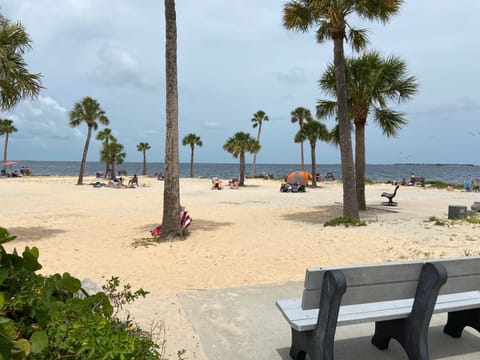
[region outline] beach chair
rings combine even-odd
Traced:
[[[394,192],[392,193],[383,192],[381,195],[381,197],[386,197],[388,200],[388,202],[383,202],[382,205],[389,206],[397,206],[397,202],[394,202],[393,199],[396,195],[399,188],[399,186],[398,184],[395,188]]]

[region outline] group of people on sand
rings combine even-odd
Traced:
[[[106,184],[98,181],[94,184],[93,183],[94,187],[101,187],[106,186],[104,187],[121,188],[136,188],[139,186],[138,179],[137,175],[135,173],[134,175],[128,182],[128,184],[125,184],[125,179],[122,177],[115,177]]]
[[[407,182],[406,178],[402,178],[401,182],[400,183],[397,181],[390,181],[387,183],[391,183],[393,185],[411,186],[415,186],[417,182],[417,178],[415,174],[413,173],[412,173],[408,182]]]
[[[212,185],[211,189],[214,190],[222,190],[224,187],[222,180],[219,179],[215,177],[213,178],[212,179]],[[234,178],[228,181],[228,183],[229,187],[232,189],[238,189],[240,184],[240,180],[238,178]]]

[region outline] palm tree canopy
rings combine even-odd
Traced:
[[[98,127],[97,119],[102,125],[108,125],[109,121],[103,110],[102,110],[98,101],[90,97],[85,97],[79,102],[75,103],[74,108],[69,114],[70,119],[69,126],[74,127],[78,126],[85,121],[88,127],[92,127],[95,131]]]
[[[21,100],[27,98],[36,99],[42,87],[40,80],[42,74],[33,74],[29,73],[24,58],[25,51],[30,49],[31,45],[30,39],[23,26],[19,23],[12,23],[0,15],[0,110],[4,111],[10,110]]]
[[[234,136],[229,138],[223,146],[223,149],[232,154],[236,158],[242,154],[246,152],[255,153],[259,151],[261,147],[259,142],[253,138],[250,134],[243,132],[237,132]]]
[[[139,142],[141,143],[137,144],[137,151],[142,152],[150,149],[152,147],[147,143],[149,142]]]
[[[269,121],[269,118],[264,111],[260,110],[256,112],[251,120],[253,123],[253,128],[256,128],[257,126],[261,126],[263,122],[265,122]]]
[[[196,146],[200,147],[204,145],[203,144],[202,141],[200,137],[193,133],[189,133],[189,134],[185,136],[182,140],[182,145],[186,146],[189,145],[190,145],[191,148],[194,148]]]
[[[291,122],[294,123],[298,122],[300,127],[302,127],[304,123],[313,120],[310,110],[304,107],[298,107],[293,111],[291,113]]]
[[[329,141],[330,137],[330,133],[324,124],[320,122],[315,120],[311,120],[302,126],[295,136],[294,141],[297,143],[308,141],[312,144],[316,143],[319,140],[325,141]]]
[[[18,131],[16,127],[13,124],[13,120],[7,119],[0,119],[0,135],[8,134],[13,133]]]
[[[367,31],[364,29],[354,29],[345,19],[350,15],[354,13],[360,17],[370,20],[377,20],[385,24],[393,15],[398,13],[403,0],[304,0],[293,0],[285,4],[284,8],[283,25],[288,29],[306,32],[311,28],[316,27],[316,34],[317,42],[321,43],[331,39],[346,39],[356,51],[365,48],[368,42]]]
[[[110,163],[114,161],[118,164],[121,164],[125,158],[126,157],[126,153],[124,151],[124,146],[121,144],[115,141],[114,141],[108,144],[104,144],[103,148],[100,153],[101,157],[101,161],[106,162],[110,162]]]
[[[116,139],[112,134],[112,130],[108,128],[104,128],[103,130],[97,133],[96,138],[97,140],[106,142],[107,143],[111,142],[116,141]]]
[[[407,75],[406,63],[398,57],[390,56],[384,59],[378,52],[369,52],[358,58],[348,58],[346,62],[346,74],[348,93],[348,105],[349,117],[356,121],[366,121],[369,114],[373,114],[373,119],[378,123],[385,136],[395,136],[400,128],[407,123],[402,114],[387,107],[390,101],[395,100],[401,103],[409,100],[417,93],[418,85],[415,77]],[[319,81],[320,88],[329,95],[334,96],[336,91],[335,70],[331,63]],[[322,118],[336,115],[336,101],[320,100],[317,104],[317,117]]]

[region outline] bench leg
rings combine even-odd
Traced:
[[[309,331],[304,331],[300,332],[292,329],[292,345],[290,351],[291,358],[295,360],[305,360],[307,353],[311,360],[333,360],[334,356],[334,339],[341,299],[346,290],[346,282],[344,274],[339,269],[325,272],[323,283],[316,329]]]
[[[428,336],[428,327],[423,329],[415,329],[411,320],[409,319],[399,319],[401,320],[384,321],[375,323],[375,333],[371,341],[378,349],[383,350],[387,349],[390,341],[392,338],[397,340],[401,344],[408,356],[408,360],[428,360],[429,356],[427,336]]]
[[[448,319],[443,331],[452,337],[456,338],[460,338],[465,327],[469,326],[475,329],[480,332],[480,309],[471,309],[467,310],[452,312],[448,312]]]
[[[440,287],[446,282],[447,276],[446,270],[442,265],[438,264],[427,263],[423,266],[419,281],[417,286],[415,298],[411,313],[409,317],[405,319],[391,320],[375,322],[375,332],[371,343],[381,350],[387,349],[390,341],[392,338],[398,341],[407,353],[409,360],[429,360],[428,341],[428,329],[431,318]]]

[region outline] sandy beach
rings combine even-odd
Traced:
[[[398,260],[472,255],[480,253],[479,226],[462,222],[449,223],[445,226],[435,225],[431,217],[447,220],[448,205],[471,206],[474,201],[480,201],[480,193],[442,190],[418,187],[401,187],[396,198],[399,207],[381,207],[383,191],[393,192],[393,186],[388,184],[367,185],[366,192],[368,210],[360,215],[367,227],[323,227],[324,222],[342,215],[342,184],[335,182],[322,182],[318,188],[308,188],[306,193],[279,193],[280,181],[247,178],[246,186],[237,190],[226,188],[222,191],[210,190],[211,179],[181,179],[181,203],[190,213],[193,219],[189,236],[183,241],[152,243],[149,230],[161,222],[163,199],[163,182],[153,178],[139,177],[140,187],[135,189],[95,188],[89,185],[77,186],[75,177],[42,177],[0,178],[0,186],[3,203],[0,225],[18,238],[4,247],[21,251],[26,246],[37,246],[40,251],[41,272],[47,274],[68,272],[80,279],[88,278],[101,285],[113,275],[137,288],[141,287],[150,292],[146,299],[136,302],[130,310],[137,321],[146,328],[152,321],[165,321],[167,351],[174,359],[178,350],[187,349],[188,359],[207,359],[176,294],[194,290],[212,289],[261,284],[279,284],[289,281],[302,281],[307,267],[392,261]],[[95,178],[85,178],[84,184],[95,183]]]

